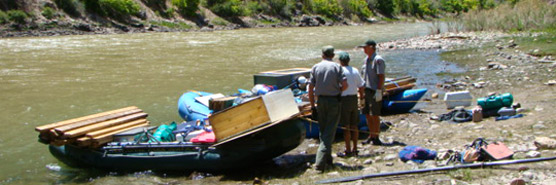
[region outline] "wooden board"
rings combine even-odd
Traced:
[[[214,144],[210,147],[215,147],[234,140],[241,138],[254,133],[259,132],[265,129],[281,123],[290,119],[294,119],[296,117],[300,115],[300,113],[297,114],[292,116],[288,118],[283,120],[279,120],[274,122],[269,122],[262,124],[258,127],[250,129],[232,136],[224,139],[222,140],[217,140],[217,143]]]
[[[270,121],[266,108],[261,97],[249,101],[241,104],[231,108],[214,114],[209,117],[209,121],[212,126],[214,132],[217,140],[226,138],[233,135],[248,129],[262,124]]]
[[[125,111],[107,115],[105,116],[95,118],[77,122],[63,126],[55,128],[56,132],[58,133],[62,133],[71,130],[95,124],[101,122],[126,116],[142,112],[142,110],[138,109],[134,109],[126,111]]]
[[[299,109],[294,99],[292,91],[289,89],[273,92],[236,106],[216,113],[209,117],[209,121],[215,134],[217,141],[225,139],[260,126],[266,124],[289,118],[293,115],[299,114]]]
[[[265,106],[269,116],[271,122],[282,120],[291,116],[295,114],[299,113],[299,109],[295,101],[293,93],[289,88],[284,90],[280,90],[271,92],[263,96],[262,97]]]
[[[146,113],[138,113],[136,114],[130,115],[107,121],[79,128],[65,132],[61,132],[63,133],[62,137],[65,138],[71,138],[78,137],[84,135],[89,132],[91,132],[102,129],[108,127],[128,122],[138,119],[146,118],[149,115]]]
[[[91,115],[72,119],[54,123],[49,124],[41,126],[35,128],[36,131],[41,132],[45,132],[55,128],[58,127],[77,122],[82,121],[89,119],[100,117],[120,112],[129,111],[129,110],[138,109],[138,107],[134,106],[129,106],[131,107],[127,107],[120,109],[104,112]]]
[[[118,130],[129,127],[139,124],[147,123],[149,122],[145,119],[140,119],[126,123],[120,124],[122,125],[113,126],[108,128],[95,131],[87,133],[86,136],[91,137],[93,137],[105,134],[113,131]]]

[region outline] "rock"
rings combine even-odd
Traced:
[[[388,154],[390,155],[386,155],[383,160],[385,161],[389,161],[394,160],[398,158],[398,155],[396,154]]]
[[[430,97],[435,99],[439,97],[439,94],[438,93],[434,93],[431,95],[432,96]]]
[[[510,182],[510,185],[524,185],[526,184],[525,180],[521,179],[517,178],[519,179],[515,179]]]
[[[537,158],[541,156],[541,153],[537,151],[529,151],[528,153],[527,151],[526,158]]]
[[[372,164],[373,162],[373,160],[372,159],[368,159],[364,161],[363,164]]]
[[[534,142],[534,145],[540,149],[556,149],[556,140],[546,137],[537,137]]]
[[[556,85],[556,80],[550,80],[546,83],[543,84],[551,86],[553,85]]]
[[[531,128],[536,129],[540,129],[538,130],[542,129],[546,129],[547,128],[544,124],[540,123],[533,125],[533,127]]]
[[[524,180],[529,181],[534,180],[536,179],[536,175],[532,172],[530,171],[526,171],[522,173],[522,178],[523,176]]]
[[[388,166],[393,166],[395,164],[393,162],[389,162],[384,165]]]

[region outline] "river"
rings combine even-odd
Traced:
[[[333,45],[338,50],[348,51],[352,56],[352,65],[361,68],[363,51],[353,48],[371,37],[379,42],[429,34],[429,23],[401,23],[360,26],[294,28],[245,29],[209,32],[158,33],[20,38],[0,39],[0,145],[0,184],[57,184],[99,181],[103,184],[121,184],[138,178],[142,173],[130,176],[99,173],[69,168],[56,160],[48,151],[47,146],[37,142],[38,133],[33,130],[37,126],[128,106],[135,105],[149,113],[149,119],[154,126],[181,120],[177,112],[177,101],[181,94],[189,90],[195,90],[211,92],[233,93],[239,88],[250,89],[253,84],[252,75],[258,72],[295,67],[310,67],[320,60],[320,50],[323,45]],[[441,60],[438,51],[425,51],[404,50],[380,52],[387,61],[388,77],[413,75],[429,82],[437,78],[434,74],[445,70],[450,64]],[[184,177],[165,177],[170,180]],[[154,179],[164,177],[154,175]]]

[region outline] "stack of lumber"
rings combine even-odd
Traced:
[[[415,84],[416,80],[416,79],[410,76],[405,76],[403,77],[397,78],[390,80],[385,81],[385,82],[384,86],[385,90],[384,96],[394,95],[408,89],[410,89],[416,86]]]
[[[48,144],[58,145],[72,144],[83,147],[97,148],[113,140],[113,135],[122,132],[141,127],[147,127],[149,123],[145,118],[149,115],[135,106],[128,107],[100,113],[72,119],[58,122],[36,127],[35,130],[39,132],[39,141]]]

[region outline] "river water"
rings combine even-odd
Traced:
[[[349,51],[353,66],[360,68],[364,54],[354,47],[370,37],[380,42],[429,34],[429,24],[423,23],[301,28],[244,29],[227,31],[203,32],[126,34],[118,35],[97,35],[0,39],[0,46],[0,173],[0,184],[57,184],[99,181],[103,184],[121,184],[135,179],[138,175],[129,176],[100,173],[68,168],[51,156],[46,146],[37,142],[38,133],[33,130],[37,126],[128,106],[135,105],[150,114],[148,118],[153,126],[181,120],[177,112],[177,101],[180,95],[189,90],[195,90],[211,92],[233,93],[239,88],[250,89],[253,84],[252,75],[258,72],[295,67],[310,67],[320,60],[320,48],[324,45],[332,45],[339,50]],[[420,82],[433,82],[439,80],[434,74],[459,67],[441,60],[438,51],[401,50],[380,52],[387,61],[387,77],[406,75],[418,76]],[[183,177],[166,177],[179,179]]]

